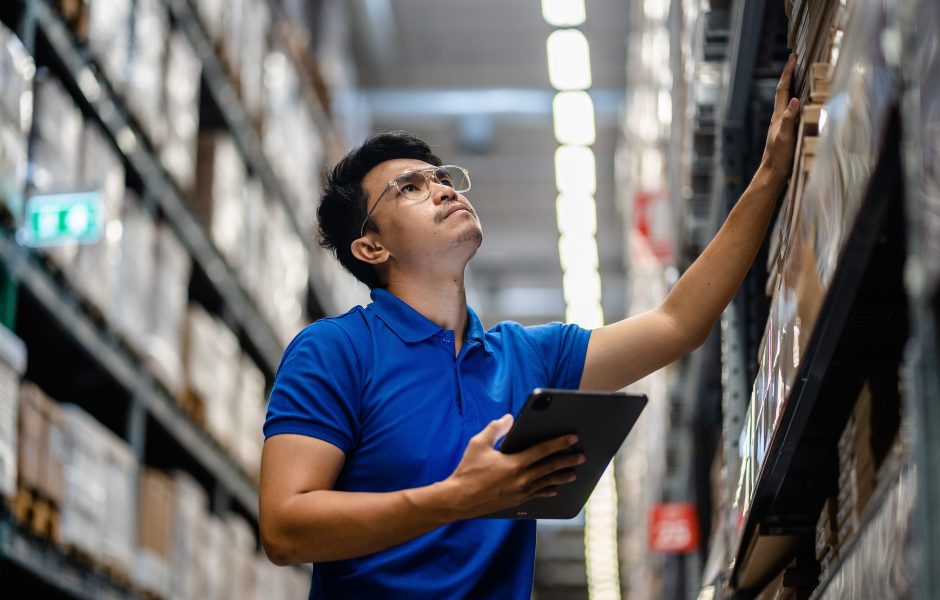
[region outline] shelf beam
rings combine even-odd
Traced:
[[[195,261],[205,273],[222,298],[234,329],[242,332],[261,360],[260,366],[271,378],[279,363],[282,347],[270,325],[262,318],[230,267],[210,240],[206,231],[199,223],[155,156],[147,148],[142,135],[131,122],[103,77],[97,74],[91,62],[76,44],[69,30],[48,4],[42,0],[23,0],[36,19],[39,29],[87,102],[112,136],[134,170],[141,178],[148,194],[156,200],[166,217]]]
[[[252,518],[258,519],[257,488],[231,458],[215,445],[201,429],[190,420],[176,403],[159,386],[143,366],[132,360],[113,338],[99,328],[54,280],[31,256],[30,251],[17,245],[8,235],[0,235],[0,263],[6,266],[12,278],[22,285],[59,321],[59,325],[66,331],[123,387],[133,396],[137,396],[148,414],[164,429],[237,500]]]

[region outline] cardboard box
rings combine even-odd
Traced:
[[[45,429],[45,420],[41,404],[46,401],[44,393],[34,384],[30,382],[23,382],[19,395],[17,441],[19,449],[17,470],[18,480],[20,485],[32,490],[41,491],[43,486],[43,476]]]
[[[65,487],[65,468],[67,447],[66,442],[66,421],[60,404],[51,399],[43,406],[44,414],[45,436],[43,446],[44,451],[42,488],[48,498],[58,506],[61,506],[63,500]]]
[[[158,148],[164,142],[167,133],[166,120],[163,106],[167,45],[169,30],[169,17],[166,4],[161,0],[136,0],[134,7],[133,35],[128,70],[128,83],[126,95],[127,104],[151,142]]]
[[[143,590],[164,597],[171,597],[172,589],[170,562],[174,548],[173,539],[174,531],[175,485],[169,475],[151,468],[146,468],[140,473],[139,484],[139,492],[137,540],[137,552],[135,574],[135,583]]]
[[[133,0],[95,0],[89,5],[88,26],[88,42],[89,50],[99,64],[112,87],[121,93],[126,88],[128,73],[128,63],[130,51],[132,26],[131,19]]]
[[[200,81],[202,65],[185,34],[179,31],[170,33],[167,52],[166,76],[163,91],[163,108],[167,124],[167,136],[160,153],[163,164],[182,190],[187,191],[191,190],[195,181],[199,108]]]
[[[149,295],[147,360],[149,367],[174,396],[179,396],[184,388],[183,357],[183,334],[188,296],[188,291],[192,268],[192,259],[172,229],[163,221],[157,226],[155,245],[155,266],[153,288],[154,292]]]
[[[112,303],[114,299],[121,240],[118,234],[121,230],[120,223],[125,192],[125,171],[122,159],[106,134],[96,122],[85,121],[80,141],[81,147],[76,187],[84,191],[98,191],[101,195],[104,212],[102,234],[97,242],[79,246],[68,273],[72,286],[107,318],[112,318]]]
[[[0,88],[0,201],[13,216],[21,214],[26,184],[28,164],[28,137],[32,122],[33,106],[33,81],[35,66],[33,59],[19,40],[10,30],[0,24],[0,80],[3,84]]]
[[[122,216],[122,235],[120,239],[120,253],[113,311],[113,320],[116,330],[122,334],[131,346],[142,354],[146,355],[154,279],[154,247],[156,232],[156,223],[154,218],[142,205],[134,193],[128,190],[125,199]]]
[[[208,497],[201,485],[188,473],[175,470],[172,474],[174,489],[174,503],[173,544],[170,565],[173,574],[170,597],[181,600],[202,600],[206,597],[206,554],[208,519]]]

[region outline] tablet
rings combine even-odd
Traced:
[[[513,426],[500,445],[498,450],[510,454],[522,451],[538,443],[567,434],[578,434],[579,442],[567,452],[582,452],[586,462],[574,467],[577,477],[575,481],[557,486],[558,496],[531,499],[518,506],[486,515],[481,518],[535,519],[569,519],[578,515],[605,470],[638,418],[647,402],[646,396],[622,393],[594,392],[536,388],[531,394],[516,418]]]

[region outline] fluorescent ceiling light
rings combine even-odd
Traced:
[[[597,269],[599,265],[597,244],[593,234],[585,232],[571,235],[562,235],[559,239],[559,253],[562,270],[566,272],[570,270],[591,268]]]
[[[583,146],[573,146],[565,145],[559,147],[555,153],[555,165],[556,185],[559,192],[574,196],[593,195],[596,191],[596,171],[594,154],[591,149]]]
[[[586,234],[595,235],[597,227],[596,204],[594,197],[590,195],[573,196],[560,193],[556,200],[556,213],[559,233],[563,235],[569,234],[573,235]]]
[[[563,276],[563,291],[566,302],[569,308],[579,305],[599,303],[601,298],[601,280],[597,269],[586,268],[588,269],[572,269],[565,272]]]
[[[543,17],[548,24],[557,27],[567,27],[580,25],[586,20],[586,13],[584,0],[542,0],[541,4]]]
[[[547,51],[549,76],[552,86],[559,90],[572,90],[585,89],[591,87],[591,77],[589,47],[587,39],[580,31],[573,29],[563,29],[551,33],[547,40]]]
[[[668,0],[644,0],[643,4],[646,17],[652,21],[660,22],[664,21],[668,13],[669,5]]]
[[[578,325],[586,329],[595,329],[603,325],[603,312],[599,303],[593,303],[589,304],[569,304],[566,310],[566,322]],[[590,598],[598,598],[594,594]],[[589,565],[588,570],[592,570]],[[605,563],[610,561],[604,561]]]
[[[554,133],[557,141],[561,144],[584,145],[592,145],[596,139],[594,106],[591,97],[584,91],[563,91],[556,94],[553,101],[553,111]]]

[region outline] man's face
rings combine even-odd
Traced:
[[[447,185],[430,180],[430,197],[419,201],[409,199],[402,196],[394,185],[388,185],[391,180],[404,173],[434,167],[426,162],[413,159],[395,159],[376,165],[363,180],[363,186],[367,199],[368,210],[374,209],[370,218],[378,225],[379,233],[366,234],[377,236],[397,260],[418,259],[439,256],[462,257],[464,263],[472,257],[482,241],[482,230],[480,222],[468,199]]]

